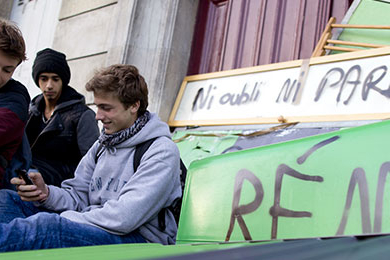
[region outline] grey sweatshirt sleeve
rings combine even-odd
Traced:
[[[129,171],[131,176],[120,190],[118,196],[101,202],[101,204],[90,205],[86,210],[82,210],[88,201],[87,193],[89,184],[91,180],[90,172],[94,166],[94,153],[97,148],[95,144],[83,159],[76,171],[74,179],[64,181],[62,185],[62,189],[55,189],[50,195],[45,205],[48,209],[61,210],[70,209],[61,213],[62,216],[68,219],[79,223],[90,224],[101,228],[111,233],[121,235],[127,234],[146,223],[156,219],[159,211],[163,208],[169,206],[176,197],[180,196],[181,191],[179,181],[179,152],[176,145],[172,141],[165,138],[158,138],[146,152],[142,158],[139,166],[137,172],[133,174],[132,164],[133,156],[127,156],[127,162],[116,162],[112,160],[106,160],[104,152],[99,159],[99,163],[106,163],[112,165],[124,172]],[[109,191],[105,191],[104,186],[102,190],[108,196]],[[125,177],[129,173],[123,173]],[[66,205],[62,207],[58,205]]]

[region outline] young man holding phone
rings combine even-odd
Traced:
[[[87,83],[86,88],[94,93],[94,101],[97,107],[96,119],[103,123],[104,130],[99,138],[79,163],[73,179],[65,180],[60,187],[45,184],[40,173],[30,173],[29,177],[35,185],[26,185],[21,178],[15,178],[10,181],[17,186],[18,192],[0,190],[0,251],[7,251],[126,243],[152,243],[171,244],[175,243],[177,228],[172,212],[165,210],[181,195],[179,157],[178,149],[171,139],[169,127],[154,114],[146,110],[148,103],[148,92],[146,83],[135,66],[127,65],[113,65],[100,71]],[[143,155],[137,170],[133,171],[133,157],[136,146],[151,139],[155,140]],[[160,227],[159,222],[161,211],[164,215],[165,228]]]

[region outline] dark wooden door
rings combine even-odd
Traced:
[[[340,23],[352,0],[200,0],[188,71],[188,75],[219,71],[298,59],[309,58],[327,22],[331,16],[335,16]]]

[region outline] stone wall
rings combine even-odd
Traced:
[[[137,66],[149,85],[149,109],[153,112],[157,112],[163,120],[167,121],[181,83],[186,73],[189,58],[197,8],[197,1],[187,0],[121,0],[117,1],[109,0],[68,0],[62,2],[58,23],[52,47],[66,53],[73,75],[70,83],[86,96],[89,103],[93,102],[92,95],[84,90],[84,85],[93,74],[96,69],[116,63],[132,64]]]
[[[11,19],[19,25],[27,42],[28,61],[20,65],[14,77],[21,81],[27,86],[32,97],[39,93],[39,89],[35,85],[31,78],[31,67],[37,51],[47,47],[51,47],[66,54],[72,73],[70,85],[86,96],[87,103],[93,104],[92,94],[85,91],[85,84],[92,76],[95,70],[108,65],[120,63],[132,64],[138,67],[141,73],[145,78],[149,87],[149,110],[158,113],[163,120],[167,121],[183,79],[186,75],[198,5],[198,0],[61,0],[25,0],[21,6],[17,0],[13,2]]]

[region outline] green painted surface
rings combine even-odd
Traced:
[[[269,241],[272,237],[272,217],[269,210],[275,203],[275,193],[276,173],[281,166],[289,167],[306,176],[318,176],[317,181],[300,179],[286,174],[281,175],[280,206],[291,211],[308,211],[312,216],[300,217],[278,217],[276,239],[270,242],[278,242],[282,239],[332,236],[336,235],[345,212],[349,212],[344,231],[338,235],[350,235],[374,232],[380,222],[380,232],[390,232],[390,205],[386,203],[377,203],[379,173],[382,166],[382,180],[384,193],[383,201],[387,202],[390,198],[389,181],[385,178],[390,171],[390,137],[390,120],[379,123],[363,126],[242,151],[219,155],[193,161],[189,168],[178,235],[178,245],[164,246],[157,244],[132,244],[29,251],[0,254],[1,259],[29,259],[33,258],[48,259],[146,259],[186,254],[237,247],[255,245],[259,243],[247,243],[239,225],[235,219],[229,243],[219,243],[224,241],[228,232],[231,215],[235,184],[237,176],[244,169],[257,179],[257,189],[251,182],[244,178],[241,192],[235,192],[241,195],[238,206],[253,203],[256,194],[261,194],[261,202],[248,214],[242,214],[243,220],[249,231],[252,240]],[[367,193],[363,193],[363,200],[359,197],[360,188],[356,186],[350,197],[352,201],[350,210],[345,211],[348,189],[354,171],[362,178],[361,187],[367,186]],[[368,206],[366,210],[361,211],[361,201]],[[259,193],[259,182],[264,193]],[[380,211],[378,205],[384,206]],[[377,221],[381,216],[382,222]]]
[[[54,259],[59,260],[64,259],[79,259],[86,260],[91,259],[95,260],[104,259],[150,259],[162,257],[172,256],[216,250],[220,250],[254,245],[259,245],[259,243],[252,243],[242,242],[244,243],[212,244],[186,245],[163,246],[159,244],[124,244],[118,245],[96,246],[70,248],[58,249],[37,250],[18,252],[0,253],[0,259],[14,260],[33,259]]]
[[[172,140],[178,140],[186,135],[189,136],[176,143],[180,151],[181,157],[184,163],[188,167],[192,161],[198,160],[212,156],[221,154],[224,150],[232,146],[237,140],[238,136],[234,135],[234,134],[243,132],[241,131],[178,131],[174,133]]]
[[[374,25],[390,25],[389,15],[390,11],[390,3],[385,1],[365,0],[361,0],[361,1],[349,20],[347,24]],[[340,40],[383,45],[390,45],[390,30],[382,29],[355,29],[345,28],[339,37]],[[338,24],[342,21],[337,21]],[[359,48],[358,46],[353,48]],[[337,53],[336,51],[331,53]]]
[[[297,217],[287,217],[279,216],[274,223],[278,226],[274,236],[278,239],[360,234],[378,232],[390,232],[390,204],[378,202],[377,196],[381,198],[378,184],[384,184],[384,196],[383,201],[387,202],[390,198],[390,189],[388,178],[378,178],[382,167],[384,177],[390,170],[390,120],[378,123],[267,146],[207,158],[193,162],[189,168],[181,218],[179,224],[178,243],[187,243],[205,241],[224,241],[228,232],[234,196],[241,195],[239,205],[249,204],[254,201],[255,195],[261,193],[252,183],[244,179],[241,193],[234,191],[236,178],[243,169],[252,174],[261,184],[263,192],[259,206],[251,213],[241,215],[253,240],[267,240],[272,238],[272,227],[273,219],[269,211],[275,203],[275,184],[280,183],[280,207],[293,211],[307,211],[311,216]],[[361,188],[353,186],[355,191],[350,193],[351,205],[350,210],[345,210],[349,185],[355,177],[360,180]],[[244,236],[236,219],[230,241],[243,241]],[[289,169],[308,176],[318,176],[316,180],[305,180],[285,174]],[[344,212],[349,212],[343,229],[342,220]],[[279,181],[276,176],[279,170],[282,177]],[[310,154],[304,161],[302,156]],[[368,208],[361,209],[361,203]],[[329,144],[321,146],[325,141]],[[367,186],[367,193],[363,191]],[[362,198],[358,195],[362,192]],[[377,221],[381,217],[383,221]],[[383,206],[382,211],[379,206]]]

